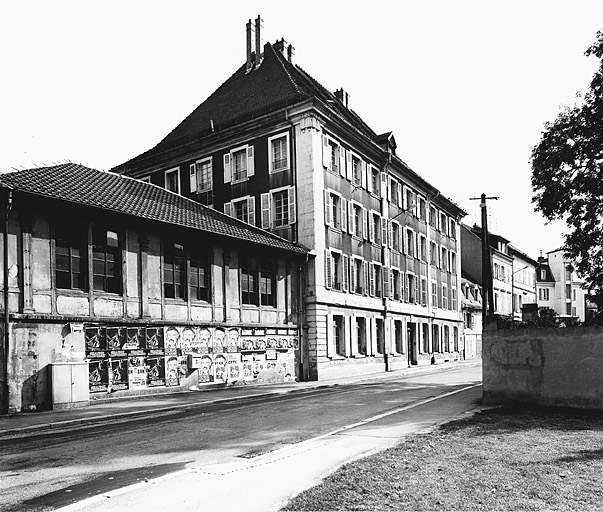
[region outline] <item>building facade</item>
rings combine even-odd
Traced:
[[[463,277],[461,287],[461,304],[463,316],[463,357],[466,359],[481,358],[482,354],[482,334],[483,328],[482,317],[482,290],[481,286],[467,277]]]
[[[302,247],[151,184],[112,173],[97,171],[73,163],[0,175],[3,211],[8,211],[5,233],[0,249],[5,257],[2,267],[3,307],[7,304],[2,330],[8,351],[2,353],[3,405],[4,412],[81,405],[108,393],[120,395],[175,391],[211,385],[298,380],[300,368],[299,325],[301,304],[300,287],[301,268],[309,255]]]
[[[513,259],[512,264],[511,272],[512,304],[513,316],[515,320],[523,320],[522,309],[527,305],[537,305],[536,269],[538,262],[510,244],[509,251]]]
[[[247,24],[247,62],[155,147],[113,170],[152,182],[210,206],[253,226],[261,227],[310,249],[312,256],[305,267],[303,297],[302,366],[304,379],[320,379],[385,370],[458,358],[462,322],[460,306],[460,246],[459,221],[466,213],[417,174],[396,155],[396,141],[391,133],[377,134],[351,109],[346,91],[329,92],[293,62],[294,48],[283,40],[262,45],[262,24],[260,19]]]
[[[563,247],[547,253],[546,257],[539,256],[537,270],[538,306],[552,308],[560,317],[567,316],[576,317],[583,323],[586,318],[586,299],[587,293],[584,287],[584,282],[577,274],[571,261],[565,257]]]

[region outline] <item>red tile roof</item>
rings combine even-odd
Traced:
[[[0,175],[0,186],[27,193],[111,211],[159,222],[211,233],[239,240],[296,253],[303,254],[307,252],[303,247],[261,229],[251,226],[191,200],[152,184],[114,173],[96,170],[75,163],[68,163],[60,165],[30,169]]]

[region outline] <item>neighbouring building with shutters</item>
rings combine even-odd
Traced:
[[[460,306],[460,220],[466,213],[405,163],[397,154],[397,144],[392,133],[377,134],[351,108],[348,94],[342,89],[331,93],[294,62],[294,48],[282,39],[273,44],[262,43],[262,20],[247,23],[247,58],[244,64],[156,146],[112,170],[146,180],[309,248],[310,256],[304,268],[303,311],[301,338],[302,379],[325,379],[458,359],[462,318]]]
[[[194,388],[213,384],[292,381],[299,379],[300,359],[299,335],[301,267],[309,256],[303,247],[157,186],[114,173],[97,171],[74,163],[0,174],[1,211],[8,214],[0,249],[3,255],[2,304],[10,306],[1,326],[7,351],[2,350],[2,412],[77,406],[107,394],[144,394]]]

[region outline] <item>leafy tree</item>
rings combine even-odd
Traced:
[[[585,279],[587,286],[594,294],[601,295],[603,291],[603,32],[598,32],[596,42],[584,53],[587,57],[592,56],[599,59],[599,66],[587,91],[576,106],[564,108],[553,122],[547,122],[540,141],[531,151],[533,200],[536,208],[547,220],[564,219],[570,231],[564,235],[566,255],[575,261],[578,273]]]

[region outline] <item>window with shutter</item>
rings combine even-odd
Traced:
[[[349,287],[349,258],[347,255],[343,255],[342,260],[342,265],[343,281],[342,283],[344,292],[347,292]]]
[[[331,217],[332,211],[331,196],[329,191],[325,190],[324,192],[325,202],[325,225],[330,226],[332,225],[332,221]]]
[[[231,169],[231,165],[230,154],[224,154],[223,159],[224,183],[230,183],[232,180]]]
[[[325,287],[331,290],[333,281],[332,276],[332,262],[331,253],[329,250],[325,250]]]
[[[341,229],[343,232],[347,231],[347,201],[343,198],[340,199],[341,207]]]
[[[256,224],[255,217],[255,197],[249,197],[247,201],[248,203],[248,218],[247,223],[253,226],[257,225]]]
[[[190,164],[189,169],[189,189],[191,193],[195,193],[197,190],[197,182],[196,169],[196,165],[194,164]]]
[[[346,176],[346,157],[345,155],[346,151],[341,145],[339,148],[339,168],[341,177],[345,178]]]
[[[288,190],[289,210],[289,224],[293,224],[296,223],[296,202],[295,187],[291,186]]]
[[[263,229],[271,229],[271,206],[270,201],[271,193],[261,193],[261,224]]]
[[[269,173],[274,173],[283,171],[289,169],[289,133],[284,134],[280,134],[269,138],[268,141]]]
[[[250,145],[247,149],[247,177],[249,177],[254,176],[255,172],[254,159],[254,147]]]

